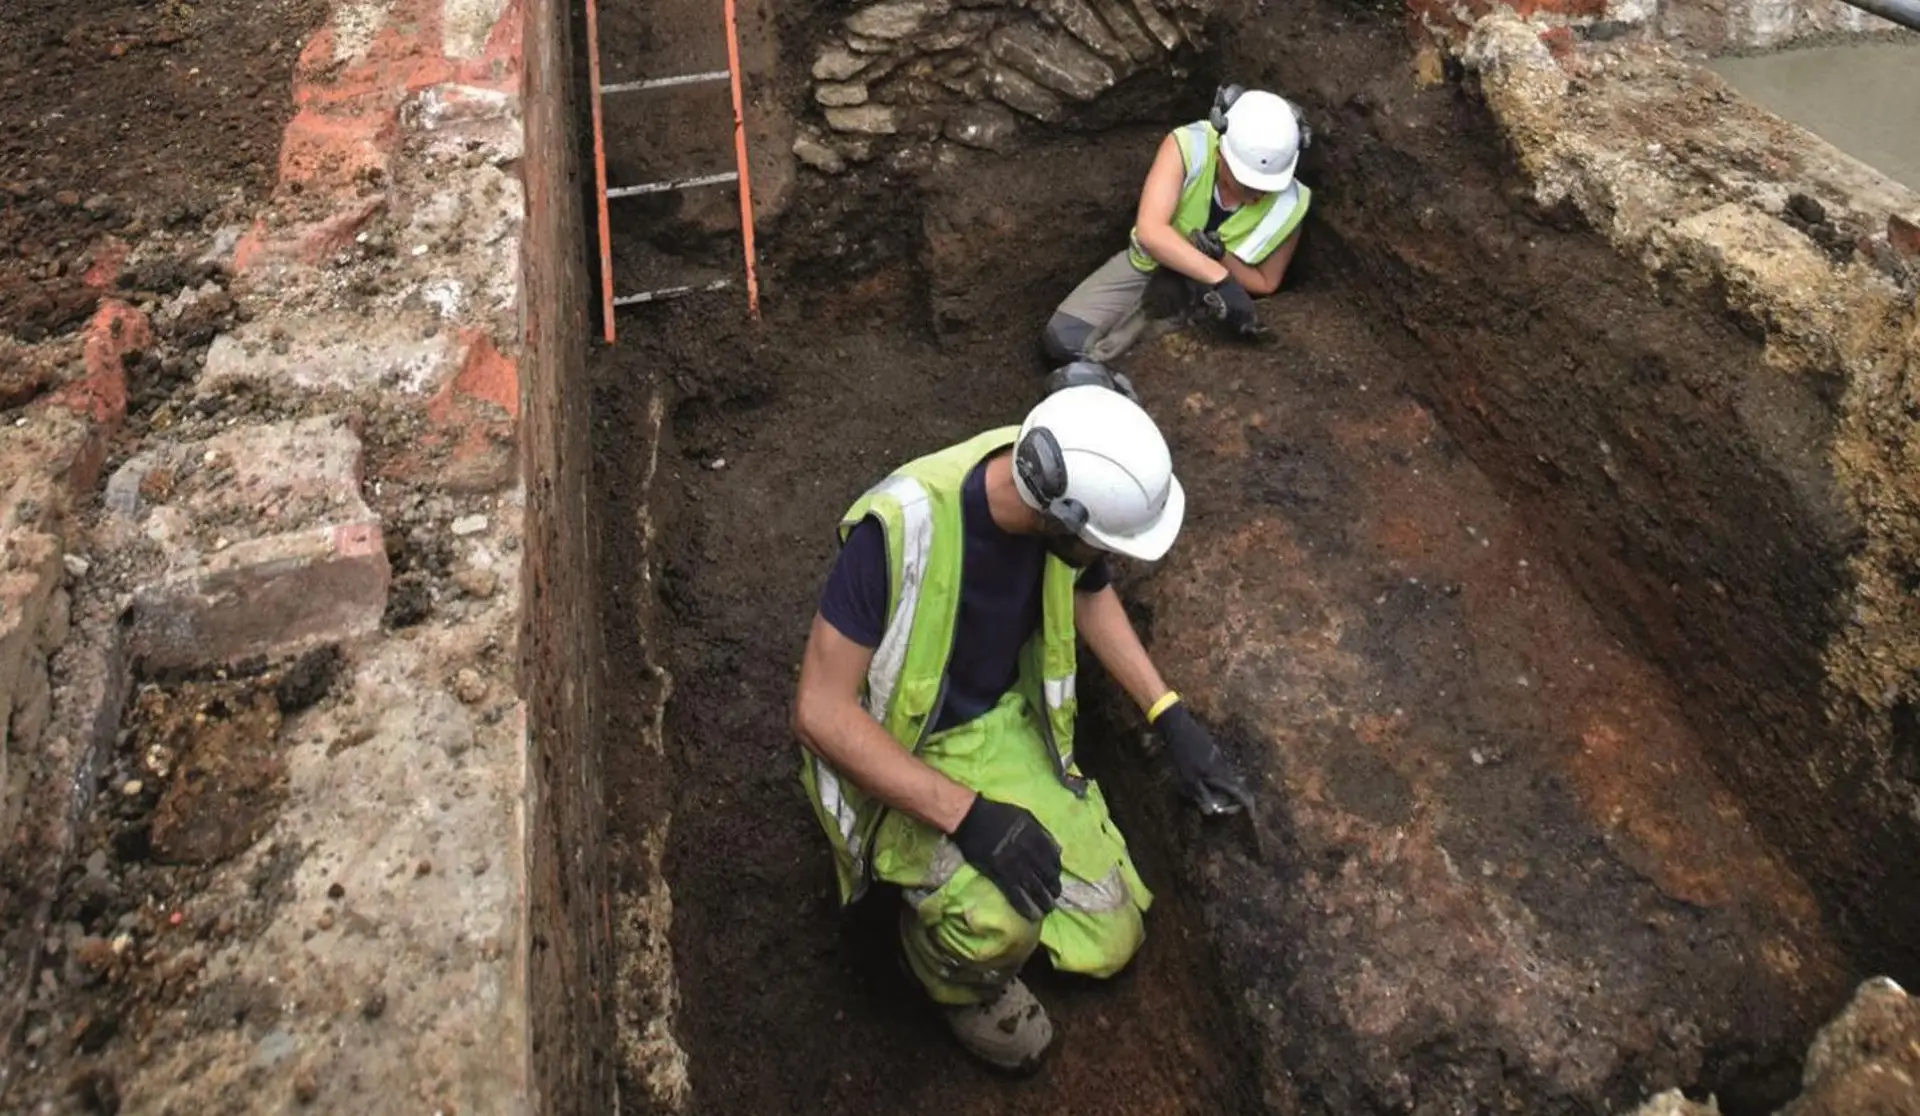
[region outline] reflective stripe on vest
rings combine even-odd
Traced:
[[[1310,205],[1311,191],[1296,180],[1284,191],[1266,194],[1258,201],[1233,211],[1217,231],[1228,250],[1250,266],[1257,266],[1297,228]],[[1172,131],[1184,168],[1182,187],[1170,224],[1183,237],[1205,227],[1211,210],[1220,159],[1218,134],[1209,122],[1202,119]],[[1129,260],[1137,270],[1151,272],[1160,266],[1140,243],[1137,228],[1130,232]]]
[[[894,475],[881,482],[874,493],[891,497],[899,504],[900,531],[903,553],[894,562],[899,586],[888,625],[867,671],[868,690],[865,706],[876,721],[886,724],[894,692],[905,667],[906,656],[933,539],[933,511],[928,494],[920,482],[908,476]]]
[[[916,751],[937,720],[958,612],[964,540],[962,489],[967,475],[981,460],[1013,443],[1019,427],[1000,428],[907,464],[857,499],[840,521],[841,540],[865,517],[876,517],[884,527],[890,569],[889,620],[867,671],[863,706],[903,747]],[[1041,713],[1043,734],[1062,782],[1079,792],[1079,779],[1071,773],[1077,697],[1073,583],[1077,572],[1050,555],[1043,568],[1041,628],[1023,653],[1020,687]],[[827,764],[809,753],[802,770],[822,824],[834,838],[843,900],[850,901],[865,890],[869,850],[866,846],[883,810]]]

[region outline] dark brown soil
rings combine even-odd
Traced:
[[[96,299],[79,281],[107,235],[132,243],[154,229],[193,230],[242,219],[272,181],[282,126],[290,112],[289,80],[304,34],[319,23],[325,0],[273,0],[265,5],[231,0],[127,0],[89,5],[57,0],[14,0],[0,13],[0,240],[14,248],[0,264],[0,324],[24,341],[67,332],[86,318]]]
[[[1593,379],[1647,394],[1697,364],[1696,381],[1736,380],[1751,353],[1731,322],[1645,294],[1636,271],[1589,235],[1512,200],[1496,136],[1456,86],[1415,90],[1399,18],[1332,3],[1239,14],[1232,80],[1278,83],[1311,107],[1321,139],[1302,170],[1321,206],[1285,292],[1264,312],[1280,344],[1252,354],[1197,335],[1129,362],[1172,439],[1196,515],[1186,550],[1123,590],[1137,607],[1201,597],[1233,570],[1233,518],[1252,506],[1286,524],[1304,553],[1248,550],[1262,605],[1304,595],[1347,625],[1326,649],[1239,691],[1281,698],[1258,726],[1219,709],[1221,735],[1250,766],[1280,765],[1290,685],[1332,728],[1292,745],[1315,793],[1263,770],[1274,803],[1252,848],[1245,829],[1204,829],[1172,805],[1166,780],[1092,685],[1089,755],[1161,900],[1136,970],[1110,986],[1043,980],[1065,1039],[1039,1080],[1009,1085],[968,1064],[893,966],[883,918],[836,922],[825,844],[802,798],[787,717],[796,666],[840,509],[896,463],[1021,414],[1035,397],[1036,333],[1071,283],[1118,244],[1159,125],[1117,129],[923,175],[804,183],[784,221],[763,230],[765,321],[752,328],[732,293],[622,316],[622,346],[598,355],[595,432],[609,596],[609,786],[616,893],[655,888],[637,851],[647,828],[672,808],[673,942],[696,1111],[1032,1112],[1602,1111],[1676,1084],[1717,1090],[1729,1113],[1766,1112],[1791,1093],[1803,1044],[1857,973],[1821,924],[1822,878],[1800,882],[1729,806],[1721,725],[1662,674],[1675,666],[1639,626],[1674,622],[1643,585],[1673,568],[1673,554],[1598,563],[1573,534],[1659,513],[1661,489],[1611,496],[1603,471],[1568,478],[1552,445],[1518,425],[1546,421],[1582,457],[1611,413]],[[1511,902],[1573,958],[1564,978],[1565,1019],[1535,995],[1504,1004],[1480,1000],[1481,912],[1448,890],[1440,863],[1399,865],[1340,826],[1401,826],[1419,798],[1447,817],[1441,854],[1510,880]],[[656,390],[671,407],[653,509],[659,563],[649,589],[621,542],[638,516],[636,481],[652,448],[633,437]],[[1710,440],[1690,444],[1710,462],[1682,502],[1704,514],[1750,517],[1772,480],[1744,476]],[[1347,997],[1373,961],[1391,962],[1414,1022],[1390,1036],[1347,1029]],[[725,242],[664,209],[616,218],[617,236],[665,255]],[[669,770],[631,748],[656,688],[639,672],[644,641],[676,679],[666,723]],[[1515,1050],[1501,1028],[1536,1017],[1555,1036],[1597,1019],[1631,1040]],[[1162,644],[1173,677],[1226,668],[1193,632]],[[1344,865],[1362,876],[1356,908],[1293,894],[1302,880],[1339,878]],[[1788,940],[1806,961],[1784,977],[1751,968],[1757,940]],[[1712,393],[1661,396],[1681,427],[1714,430]],[[1555,408],[1505,409],[1558,366],[1572,372]],[[1774,553],[1724,556],[1764,597]],[[1168,89],[1165,121],[1191,119],[1204,103]],[[1353,931],[1399,910],[1408,938]],[[1581,718],[1598,709],[1626,726],[1611,736]],[[1804,675],[1789,661],[1766,675],[1791,690]],[[1148,635],[1174,622],[1136,607]],[[1817,610],[1823,587],[1787,588]],[[637,594],[658,594],[644,632]]]
[[[664,554],[656,632],[676,684],[667,724],[674,786],[660,788],[657,769],[617,743],[610,749],[610,817],[630,852],[665,794],[676,804],[666,873],[674,892],[676,959],[685,1000],[679,1037],[691,1051],[699,1112],[919,1111],[998,1112],[1236,1112],[1239,1075],[1207,1037],[1220,1016],[1211,983],[1186,942],[1177,895],[1160,907],[1137,971],[1107,988],[1057,980],[1041,985],[1062,1023],[1063,1045],[1050,1073],[1031,1083],[1005,1085],[966,1062],[894,967],[885,926],[840,926],[832,907],[830,863],[796,781],[798,754],[785,727],[793,670],[825,565],[836,511],[893,463],[1008,418],[1034,391],[1032,369],[1005,356],[1030,340],[1017,320],[971,344],[940,347],[905,323],[925,314],[913,284],[884,275],[815,298],[775,297],[759,330],[745,328],[738,299],[720,294],[621,322],[633,341],[601,363],[598,488],[616,495],[603,520],[623,530],[633,522],[632,479],[647,451],[619,435],[640,425],[653,374],[667,377],[676,403],[660,471],[669,509],[659,523]],[[611,545],[602,575],[619,608],[608,631],[611,663],[638,663],[630,611],[638,574]],[[615,676],[612,743],[636,739],[639,715],[621,713],[621,696],[650,694],[643,678]],[[648,886],[631,858],[616,873],[616,889]]]

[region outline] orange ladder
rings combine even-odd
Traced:
[[[609,201],[627,197],[737,182],[749,317],[758,319],[758,297],[748,159],[742,108],[742,95],[734,0],[723,0],[728,69],[605,85],[601,84],[596,0],[585,0],[588,45],[604,341],[615,341],[615,312],[621,307],[727,288],[733,281],[725,278],[696,286],[674,286],[617,296],[613,283]],[[736,169],[730,172],[695,175],[636,185],[608,187],[602,109],[602,95],[648,91],[720,81],[730,80]]]

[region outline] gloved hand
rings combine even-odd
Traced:
[[[1207,291],[1204,301],[1215,318],[1224,323],[1228,330],[1243,337],[1255,335],[1260,328],[1251,296],[1238,280],[1230,274]]]
[[[1153,726],[1164,744],[1179,780],[1182,792],[1195,801],[1204,813],[1214,815],[1235,813],[1242,809],[1253,810],[1252,798],[1207,731],[1192,715],[1182,700],[1177,699],[1153,721]]]
[[[1023,917],[1036,922],[1052,909],[1061,891],[1061,864],[1059,847],[1043,826],[1027,809],[978,795],[951,838],[969,864],[994,883]]]
[[[1192,245],[1210,258],[1217,261],[1223,258],[1226,250],[1222,239],[1217,232],[1196,228],[1189,236],[1189,240]]]

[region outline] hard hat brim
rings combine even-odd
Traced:
[[[1222,144],[1221,153],[1236,181],[1245,187],[1265,193],[1277,193],[1285,190],[1293,183],[1299,157],[1298,151],[1283,169],[1269,174],[1262,174],[1238,158],[1228,146]]]
[[[1171,547],[1182,527],[1186,502],[1183,489],[1176,477],[1169,477],[1169,488],[1167,498],[1158,517],[1144,529],[1129,535],[1120,535],[1101,531],[1089,525],[1082,529],[1082,535],[1088,541],[1106,550],[1137,560],[1149,562],[1158,561]]]

